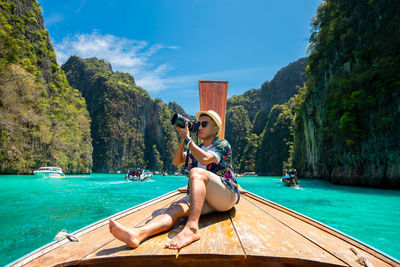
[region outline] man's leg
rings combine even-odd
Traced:
[[[109,222],[109,227],[110,231],[114,237],[122,241],[132,248],[138,247],[142,240],[148,237],[159,233],[168,230],[173,227],[179,218],[183,217],[188,216],[189,212],[189,207],[186,202],[179,201],[171,204],[171,205],[164,214],[159,215],[143,226],[136,228],[129,228],[124,226],[112,219]]]
[[[183,230],[168,243],[167,242],[166,247],[173,249],[180,249],[200,239],[198,224],[206,194],[206,189],[209,179],[209,172],[203,169],[199,168],[192,168],[190,172],[189,178],[190,188],[190,207],[188,219],[186,224]]]

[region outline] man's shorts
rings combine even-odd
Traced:
[[[221,181],[223,178],[213,173],[208,171],[210,177],[207,185],[205,201],[203,205],[201,213],[202,215],[207,214],[214,211],[227,211],[231,209],[235,204],[237,200],[237,194],[231,190],[232,189]],[[178,201],[179,202],[183,201],[187,203],[190,208],[190,195],[187,195]]]

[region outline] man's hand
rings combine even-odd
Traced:
[[[190,137],[190,133],[188,127],[188,122],[185,123],[185,128],[182,128],[175,126],[175,128],[180,136],[182,137],[181,143],[179,145],[174,155],[173,161],[173,165],[177,166],[181,165],[185,163],[186,157],[185,153],[183,152],[185,145],[184,140],[189,137]]]
[[[185,127],[184,129],[177,126],[175,126],[176,130],[177,130],[179,135],[184,139],[189,138],[190,136],[190,132],[188,128],[188,122],[185,122]]]

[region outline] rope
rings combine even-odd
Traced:
[[[80,242],[80,239],[74,235],[70,234],[69,234],[64,230],[63,230],[58,233],[57,234],[54,239],[55,240],[59,240],[63,238],[68,238],[70,241],[75,242]]]
[[[360,254],[358,250],[352,247],[350,247],[350,250],[357,256],[359,257],[355,260],[355,261],[361,265],[367,267],[372,267],[374,266],[368,259],[361,255]]]

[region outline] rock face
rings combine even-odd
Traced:
[[[0,173],[30,173],[35,169],[41,166],[59,166],[67,173],[90,173],[92,165],[92,150],[90,134],[89,115],[86,108],[86,104],[79,91],[71,88],[66,79],[64,72],[59,68],[54,51],[47,31],[44,26],[41,10],[37,1],[29,0],[0,1]]]
[[[281,69],[274,77],[272,81],[267,81],[262,85],[261,89],[253,89],[246,91],[243,95],[234,96],[228,99],[227,108],[227,126],[226,137],[233,147],[233,156],[235,167],[237,172],[252,171],[256,171],[261,175],[280,175],[284,162],[288,160],[290,143],[293,142],[293,135],[290,128],[292,124],[293,113],[291,110],[294,104],[287,106],[288,100],[298,92],[298,88],[303,86],[305,79],[304,73],[307,62],[307,58],[302,58]],[[272,109],[276,105],[287,105],[278,107]],[[273,109],[273,114],[269,114]]]
[[[80,91],[86,100],[91,119],[91,130],[93,142],[93,172],[125,171],[130,168],[146,168],[156,171],[174,172],[176,168],[172,165],[173,154],[178,144],[178,135],[171,125],[170,121],[174,113],[165,103],[158,99],[152,100],[148,92],[136,85],[133,77],[126,73],[114,72],[108,62],[94,58],[82,59],[73,55],[62,67],[67,76],[69,83]],[[183,109],[178,105],[174,103],[169,104],[177,109]]]
[[[270,82],[265,82],[261,88],[262,110],[268,113],[274,105],[278,104],[279,105],[285,103],[298,92],[298,87],[302,87],[306,80],[304,73],[308,60],[307,58],[302,58],[298,60],[281,69],[274,77]]]
[[[292,124],[294,116],[293,101],[288,101],[287,103],[280,105],[274,105],[269,113],[266,125],[260,137],[260,145],[258,148],[255,167],[256,172],[262,175],[271,176],[281,175],[283,167],[290,164],[290,157],[291,147],[293,144],[293,137]]]
[[[296,114],[295,145],[293,160],[302,176],[323,178],[339,184],[362,185],[380,187],[400,187],[400,34],[400,1],[368,1],[354,2],[329,0],[319,6],[317,16],[313,19],[314,29],[310,42],[309,71],[308,80],[305,85],[303,99]]]

